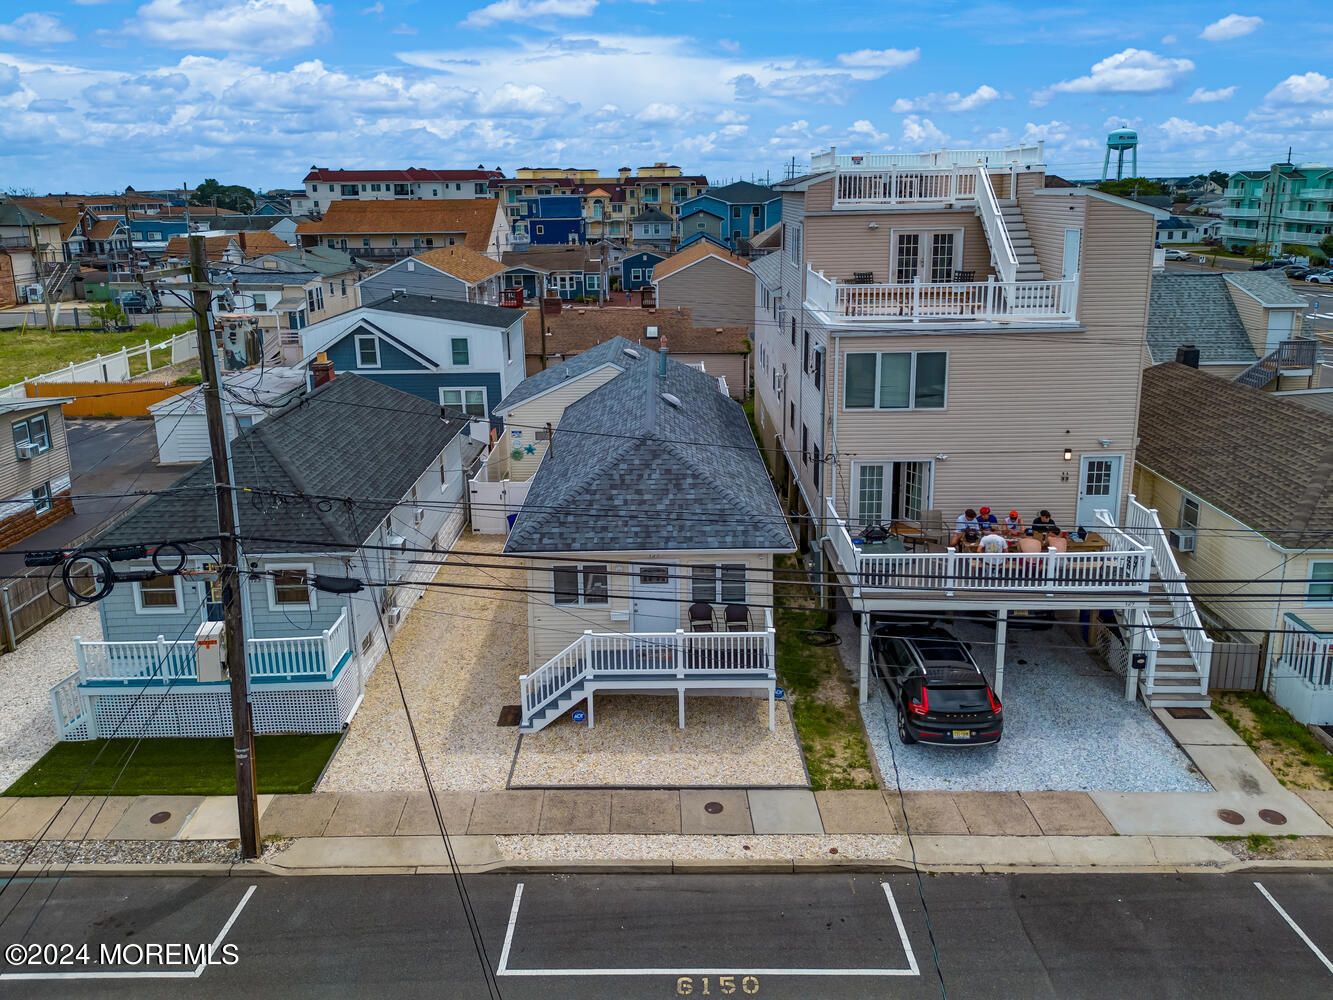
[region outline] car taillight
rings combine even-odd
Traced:
[[[924,717],[929,712],[928,697],[927,689],[922,688],[920,695],[920,700],[913,699],[909,701],[908,709],[915,715]]]
[[[988,686],[987,692],[992,712],[997,715],[1001,714],[1002,710],[1002,705],[993,692]]]

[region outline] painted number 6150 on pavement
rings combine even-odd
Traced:
[[[730,975],[716,977],[702,976],[695,977],[687,976],[678,977],[676,981],[676,994],[681,996],[696,995],[704,996],[720,994],[729,995],[740,993],[747,995],[756,995],[759,991],[759,981],[756,976],[749,975],[738,977]]]

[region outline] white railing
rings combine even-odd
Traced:
[[[141,346],[125,347],[106,355],[98,354],[95,358],[80,362],[72,362],[64,368],[51,372],[40,374],[0,389],[0,400],[22,399],[27,396],[26,383],[111,382],[128,381],[130,377],[130,359],[143,354],[145,361],[145,371],[150,372],[197,356],[197,336],[192,333],[176,335],[155,346],[147,337]],[[155,366],[153,351],[159,352]]]
[[[1018,260],[987,170],[981,166],[975,169],[976,177],[976,198],[978,213],[982,221],[995,261],[995,269],[1004,282],[1013,282],[1017,280]]]
[[[1061,552],[1052,548],[1043,553],[969,553],[950,549],[941,553],[857,554],[857,579],[862,590],[909,591],[934,590],[947,591],[970,590],[1058,592],[1147,591],[1148,552],[1141,547],[1137,551]]]
[[[79,692],[79,675],[75,672],[50,688],[49,695],[57,730],[58,740],[92,738],[96,736],[89,704],[87,698]]]
[[[989,149],[962,149],[929,151],[913,153],[838,154],[835,146],[811,156],[811,172],[828,170],[876,170],[914,167],[919,168],[986,165],[995,166],[1035,166],[1044,164],[1044,142],[1036,145]]]
[[[979,168],[954,166],[940,169],[919,168],[872,170],[839,171],[835,179],[833,207],[892,207],[955,202],[973,202],[976,198],[977,174],[983,172]]]
[[[775,636],[771,609],[764,609],[762,631],[729,632],[597,633],[589,630],[531,674],[520,675],[522,717],[525,722],[580,681],[648,681],[700,679],[721,674],[775,678]]]
[[[1287,628],[1278,662],[1286,673],[1299,677],[1312,687],[1333,689],[1333,634],[1314,632],[1307,623],[1291,613],[1286,613],[1284,617]]]
[[[865,320],[880,323],[888,321],[914,322],[961,319],[985,322],[1024,321],[1072,322],[1076,318],[1078,279],[1004,282],[993,277],[981,282],[930,282],[921,278],[909,283],[845,284],[807,265],[806,308],[830,323]]]
[[[1166,248],[1155,248],[1153,252],[1152,269],[1156,271],[1164,270],[1166,261]]]
[[[79,682],[164,683],[191,682],[197,679],[194,640],[169,641],[159,634],[156,640],[93,642],[75,638]],[[246,642],[249,677],[258,680],[321,680],[329,678],[350,647],[349,619],[345,609],[333,626],[316,636],[258,639],[248,638]]]
[[[1145,507],[1131,494],[1128,499],[1126,508],[1125,531],[1151,550],[1152,560],[1172,607],[1172,624],[1178,627],[1200,677],[1200,692],[1206,693],[1210,675],[1213,640],[1208,636],[1186,584],[1186,576],[1180,569],[1156,510]]]
[[[857,552],[846,523],[838,515],[832,499],[826,499],[826,512],[827,520],[825,532],[830,539],[838,562],[849,572],[857,565]]]

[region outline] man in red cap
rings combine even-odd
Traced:
[[[1006,535],[1013,537],[1023,534],[1024,528],[1024,523],[1017,510],[1011,510],[1006,518],[1003,526],[1003,530]]]
[[[987,506],[980,507],[977,519],[980,532],[984,535],[997,529],[998,520],[995,515],[991,512],[991,508]]]

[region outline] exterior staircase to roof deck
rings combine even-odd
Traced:
[[[1040,281],[1045,279],[1020,207],[1015,199],[998,199],[1002,221],[1011,241],[1018,263],[1016,281]]]
[[[1149,616],[1160,645],[1157,650],[1153,677],[1150,685],[1141,678],[1140,688],[1146,703],[1152,708],[1187,707],[1208,707],[1212,702],[1206,691],[1207,679],[1201,676],[1185,637],[1176,607],[1158,574],[1154,571],[1150,591]]]

